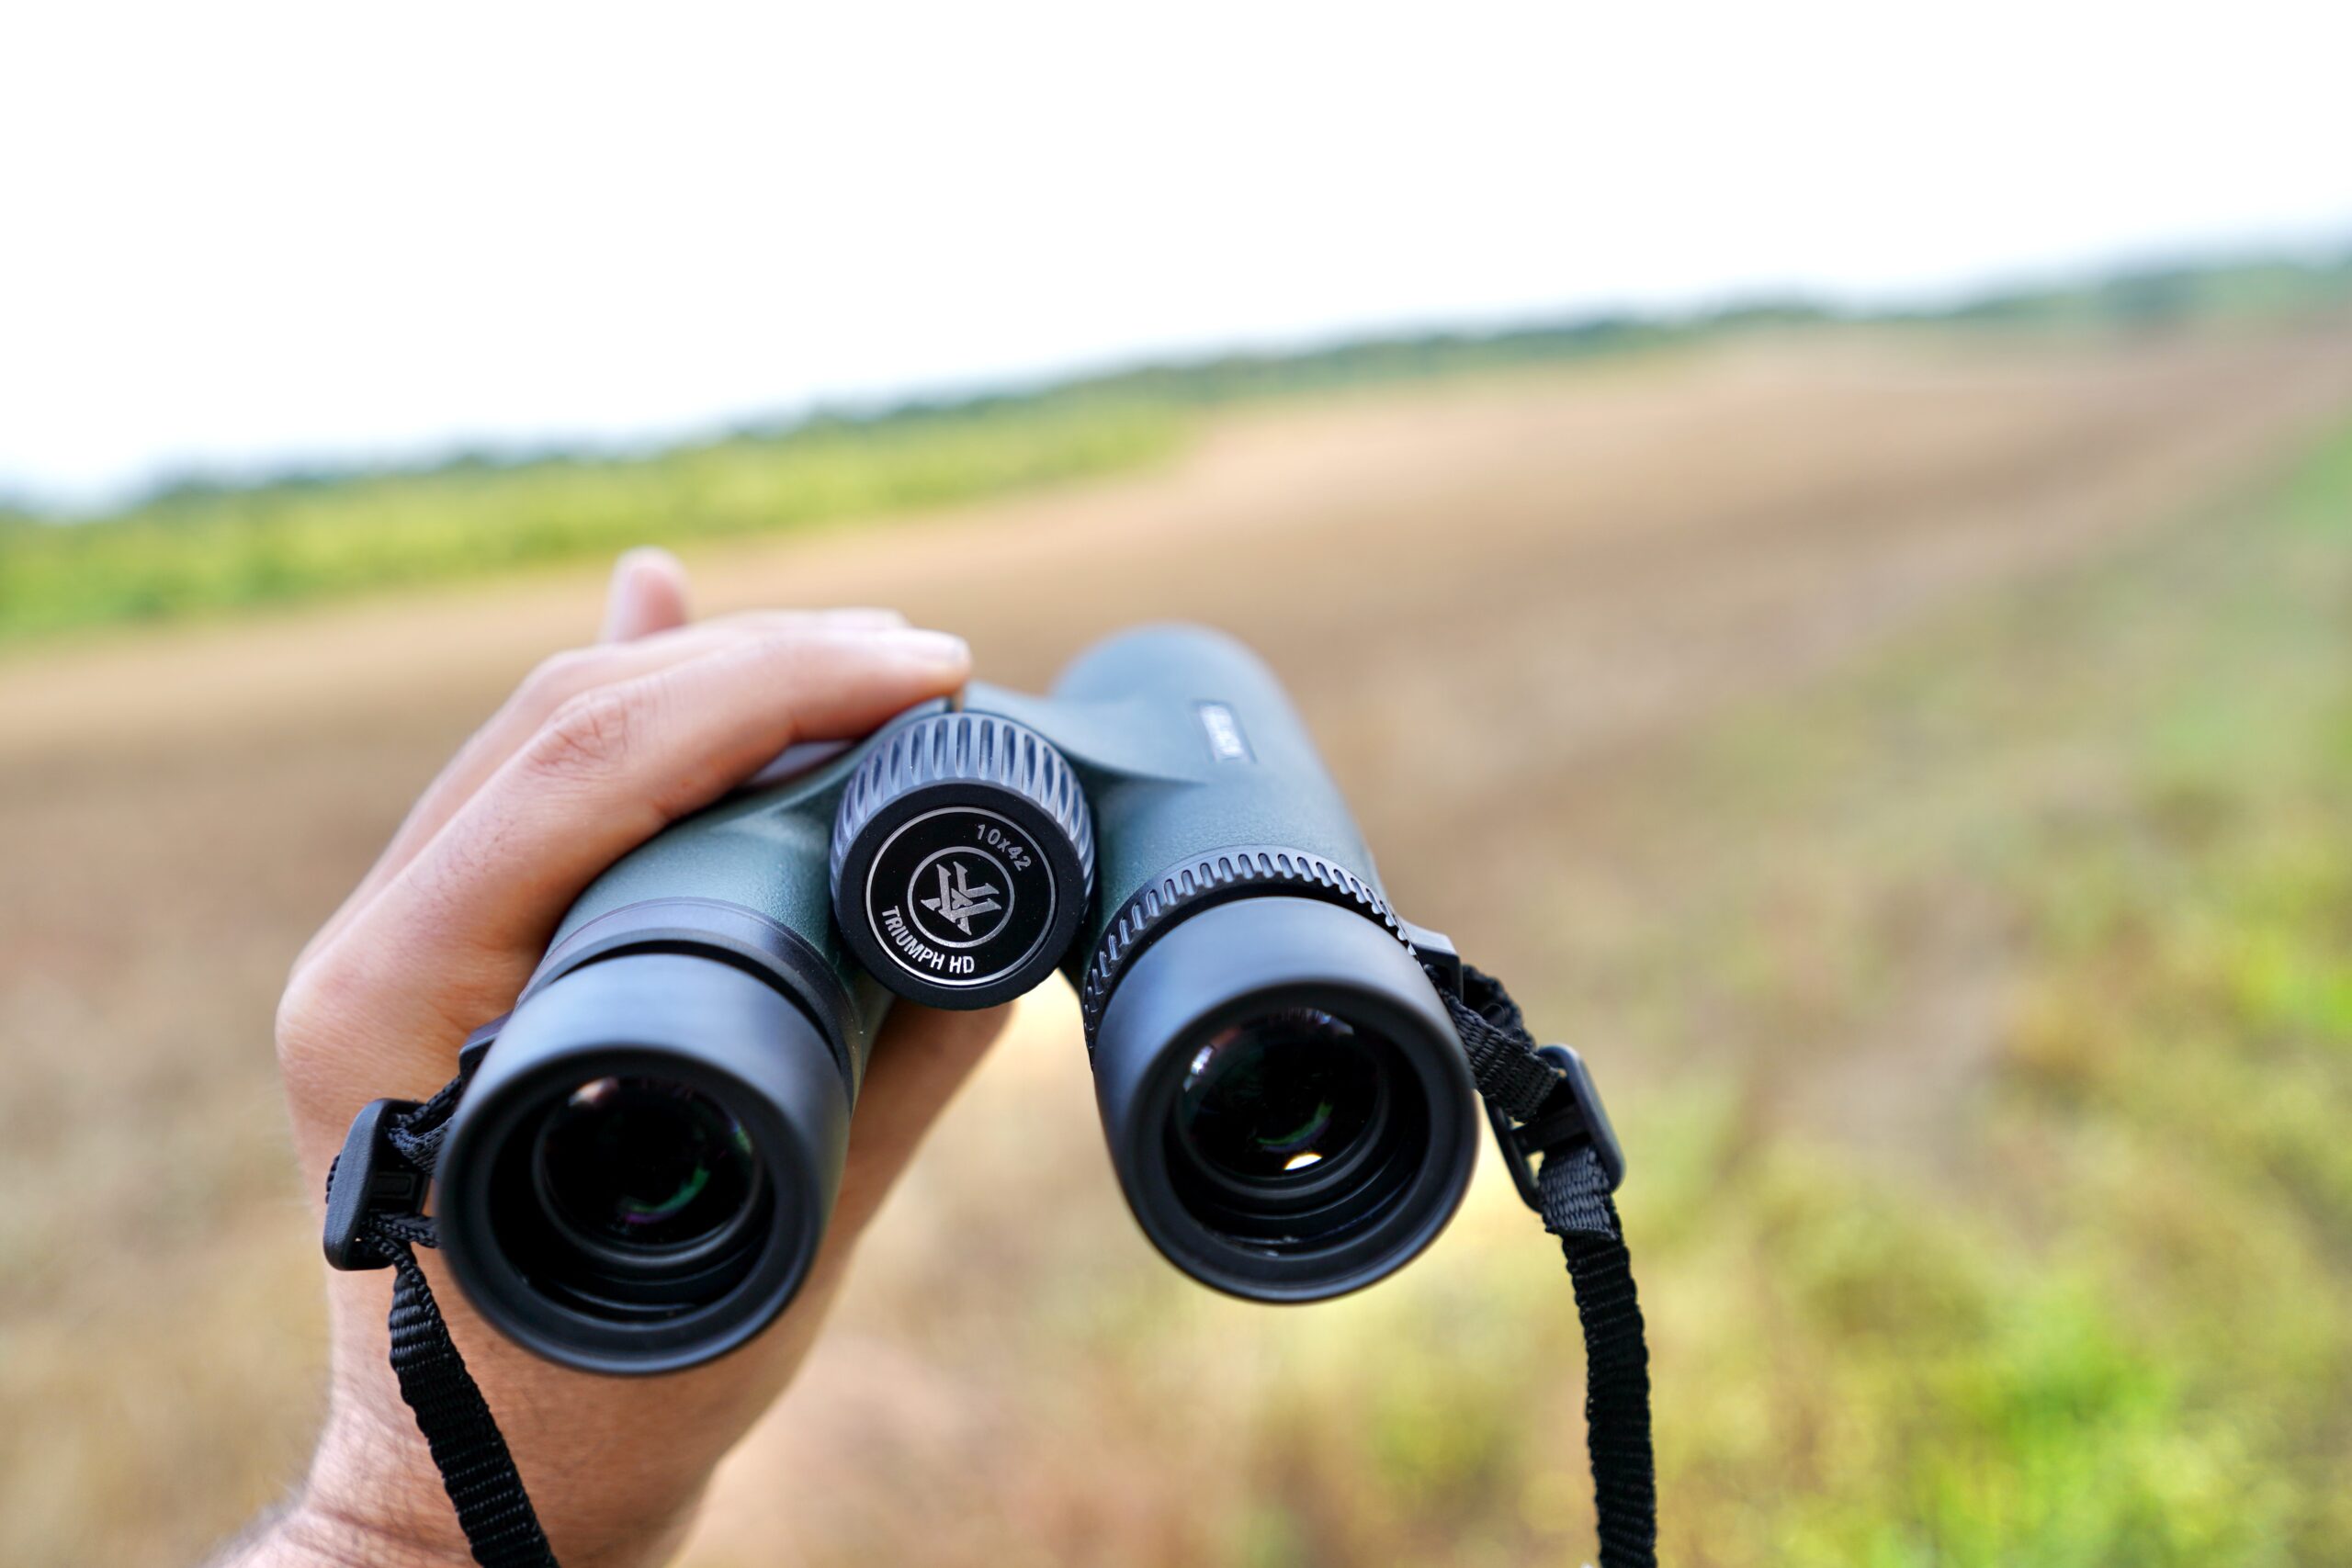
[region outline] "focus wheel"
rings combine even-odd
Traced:
[[[845,942],[867,971],[899,996],[938,1007],[976,1010],[1025,993],[1057,967],[1077,934],[1091,894],[1094,840],[1086,800],[1067,761],[1036,732],[1004,718],[979,713],[945,713],[911,722],[883,739],[852,774],[841,801],[833,833],[831,874],[834,915]]]

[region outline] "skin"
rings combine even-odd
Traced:
[[[857,737],[905,706],[952,692],[967,679],[970,657],[960,638],[910,628],[889,611],[766,612],[688,624],[684,569],[664,552],[627,554],[615,570],[601,642],[547,660],[460,750],[419,800],[378,862],[297,959],[277,1016],[277,1041],[303,1183],[316,1196],[355,1112],[382,1095],[422,1099],[451,1077],[467,1031],[510,1007],[569,904],[605,865],[676,818],[718,797],[793,741]],[[859,1236],[935,1118],[1002,1028],[1003,1010],[950,1014],[901,1003],[891,1011],[861,1092],[840,1199],[813,1274],[787,1311],[755,1342],[716,1363],[666,1378],[615,1379],[559,1369],[513,1346],[481,1322],[429,1251],[421,1254],[451,1332],[503,1429],[553,1549],[567,1568],[660,1563],[678,1549],[717,1462],[788,1382],[818,1334]],[[308,1474],[296,1498],[221,1559],[238,1566],[466,1563],[471,1559],[386,1359],[390,1272],[328,1273],[332,1377],[327,1417]]]

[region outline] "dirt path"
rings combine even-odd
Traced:
[[[1187,616],[1235,629],[1283,671],[1358,807],[1397,900],[1416,919],[1474,933],[1500,964],[1541,956],[1553,940],[1513,916],[1519,865],[1605,862],[1619,851],[1580,808],[1654,748],[1747,695],[1798,682],[1985,586],[2071,560],[2256,475],[2352,401],[2352,338],[2045,349],[1795,344],[1399,392],[1232,419],[1168,470],[854,534],[690,551],[706,605],[883,601],[968,635],[991,678],[1036,684],[1090,637],[1143,617]],[[285,964],[448,749],[536,657],[590,630],[598,573],[586,570],[249,622],[51,646],[0,660],[0,1183],[50,1192],[49,1172],[78,1173],[62,1201],[0,1211],[0,1429],[35,1410],[92,1408],[83,1426],[46,1433],[0,1501],[0,1559],[180,1561],[284,1475],[308,1418],[307,1370],[259,1353],[198,1365],[187,1325],[234,1306],[248,1333],[311,1334],[303,1223],[286,1185],[271,1100],[267,1022]],[[120,1430],[99,1391],[141,1377],[183,1391],[210,1429]],[[875,1422],[837,1356],[812,1376],[800,1425],[832,1445]],[[757,1539],[775,1521],[741,1484],[714,1516],[711,1550]],[[227,1279],[239,1259],[292,1288],[270,1309]],[[1066,1042],[1055,1035],[989,1071],[1034,1077]],[[806,1447],[755,1449],[744,1466],[815,1461]],[[867,1341],[860,1367],[893,1367],[888,1345]],[[1080,1104],[1061,1151],[1091,1138]]]

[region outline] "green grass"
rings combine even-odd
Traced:
[[[1649,808],[1684,827],[1688,907],[1664,887],[1639,969],[1673,977],[1668,996],[1542,998],[1537,1015],[1575,1019],[1602,1061],[1664,1055],[1672,1088],[1619,1099],[1635,1170],[1623,1198],[1655,1345],[1666,1560],[1687,1564],[1977,1568],[2324,1564],[2352,1538],[2352,430],[2276,490],[2060,581],[2024,588],[1823,691],[1780,698],[1700,743]],[[1301,1412],[1233,1549],[1238,1561],[1306,1563],[1336,1528],[1368,1559],[1387,1540],[1478,1563],[1589,1550],[1576,1377],[1582,1355],[1563,1284],[1480,1236],[1485,1279],[1413,1280],[1338,1316],[1328,1360],[1298,1368],[1272,1407]],[[1926,1130],[1881,1153],[1781,1109],[1789,1077],[1840,1072],[1848,1053],[1929,1051],[1915,1016],[1939,907],[1966,907],[1999,952],[2000,978],[1962,1089],[1855,1089],[1848,1121],[1907,1116]]]
[[[606,554],[632,544],[782,531],[932,506],[1117,470],[1171,453],[1184,430],[1177,412],[1132,401],[1048,401],[897,418],[873,424],[817,424],[770,437],[743,436],[634,460],[552,459],[514,466],[460,463],[429,470],[231,489],[187,488],[111,518],[74,525],[0,518],[0,640],[91,626],[172,618],[489,572],[535,563]]]
[[[1967,1151],[1957,1178],[1894,1181],[1783,1134],[1758,1142],[1685,1124],[1698,1177],[1636,1201],[1636,1221],[1707,1241],[1669,1257],[1664,1292],[1698,1288],[1719,1307],[1679,1348],[1702,1362],[1672,1380],[1695,1395],[1668,1418],[1676,1470],[1739,1480],[1677,1529],[1703,1561],[1889,1564],[2320,1563],[2352,1532],[2352,434],[2346,434],[2267,498],[2181,530],[2120,569],[2034,593],[1861,682],[1792,738],[1765,720],[1726,753],[1724,766],[1802,755],[1784,788],[1820,808],[1791,852],[1849,852],[1865,867],[1864,910],[1907,885],[1986,900],[2010,955],[1996,1043],[1976,1093],[1944,1108]],[[1838,821],[1859,761],[1879,804]]]

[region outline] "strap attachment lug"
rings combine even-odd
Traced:
[[[427,1177],[410,1165],[390,1140],[396,1118],[418,1109],[419,1101],[380,1098],[366,1106],[354,1120],[342,1150],[331,1168],[327,1187],[323,1247],[327,1262],[337,1270],[362,1270],[390,1267],[393,1258],[363,1235],[370,1220],[384,1215],[413,1216],[423,1212],[428,1185]]]
[[[1419,962],[1441,995],[1458,998],[1464,996],[1464,963],[1452,939],[1443,933],[1400,919],[1397,923],[1399,931],[1410,944]]]
[[[1544,1205],[1533,1159],[1559,1156],[1584,1145],[1592,1148],[1612,1193],[1623,1182],[1626,1168],[1624,1154],[1590,1074],[1579,1054],[1564,1044],[1540,1046],[1536,1053],[1557,1075],[1557,1083],[1533,1118],[1514,1126],[1506,1113],[1488,1100],[1487,1114],[1520,1195],[1530,1209],[1542,1213]]]

